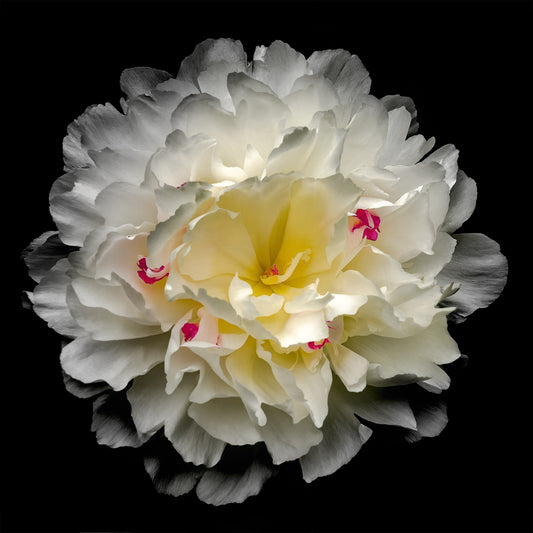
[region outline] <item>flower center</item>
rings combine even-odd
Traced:
[[[140,270],[137,271],[138,276],[147,284],[153,284],[158,281],[169,275],[169,265],[163,265],[156,269],[153,269],[147,266],[146,257],[141,257],[138,262],[137,266]]]
[[[358,209],[355,214],[349,214],[349,222],[350,232],[353,232],[358,229],[363,229],[362,237],[372,241],[376,241],[378,237],[380,223],[381,221],[380,217],[371,213],[365,209]]]
[[[303,264],[308,262],[311,256],[311,250],[308,249],[304,251],[297,253],[281,271],[280,270],[276,263],[275,263],[260,276],[261,281],[266,285],[272,285],[282,283],[289,279],[296,269],[299,263]]]

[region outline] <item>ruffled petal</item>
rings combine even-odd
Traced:
[[[121,390],[135,377],[145,374],[153,367],[164,359],[165,349],[168,342],[168,334],[140,339],[113,341],[99,341],[86,337],[78,337],[64,347],[61,353],[61,364],[67,374],[85,383],[89,383],[97,381],[105,381],[116,390]]]
[[[139,436],[131,418],[131,410],[130,405],[123,394],[111,392],[107,392],[97,397],[93,403],[93,412],[91,428],[96,434],[96,438],[98,443],[114,448],[123,447],[138,447],[142,445],[143,441]]]
[[[288,461],[296,460],[308,453],[311,447],[317,445],[322,439],[322,433],[316,427],[309,417],[307,417],[295,424],[290,416],[282,411],[265,405],[264,409],[267,416],[267,423],[260,430],[263,439],[275,465]]]
[[[352,117],[354,111],[360,104],[360,100],[362,96],[367,95],[370,89],[371,81],[368,72],[358,57],[344,50],[332,50],[316,51],[308,58],[308,64],[313,74],[323,76],[332,82],[342,105],[338,111],[339,121],[339,126],[347,125]]]
[[[353,409],[357,416],[374,423],[386,425],[393,425],[412,430],[417,430],[417,422],[412,410],[407,400],[394,392],[390,393],[387,388],[367,387],[364,391],[356,395],[353,401]]]
[[[84,330],[75,319],[67,302],[67,294],[71,279],[67,272],[70,268],[69,260],[65,258],[57,262],[48,273],[44,276],[39,284],[35,289],[32,295],[33,310],[55,330],[59,333],[68,337],[75,337],[86,334]]]
[[[491,304],[501,293],[506,283],[508,269],[507,260],[501,252],[498,244],[487,236],[477,233],[454,234],[457,244],[452,259],[440,273],[437,278],[440,285],[444,287],[452,283],[460,285],[459,290],[444,300],[443,305],[455,307],[452,317],[458,322],[464,321],[466,317],[479,308],[484,308]]]
[[[430,326],[423,329],[417,334],[402,338],[394,338],[371,335],[363,337],[352,337],[344,344],[351,350],[367,359],[370,364],[367,376],[367,383],[371,385],[386,386],[397,383],[414,382],[422,381],[438,390],[446,389],[449,384],[449,377],[438,365],[451,362],[458,358],[460,354],[457,345],[447,332],[446,319],[444,313],[440,313],[435,316]]]
[[[200,92],[208,93],[216,97],[227,107],[231,110],[230,103],[230,97],[227,90],[226,81],[228,73],[246,71],[247,61],[246,54],[240,41],[229,39],[207,39],[195,47],[193,53],[182,61],[177,77],[178,81],[187,83],[196,86]]]
[[[285,43],[279,40],[273,42],[271,45],[265,48],[259,59],[256,54],[252,66],[252,73],[253,77],[271,87],[278,96],[282,98],[289,94],[296,80],[308,72],[307,62],[304,56]]]
[[[463,171],[458,171],[456,181],[450,192],[450,199],[449,208],[442,226],[442,230],[451,233],[455,232],[465,221],[469,219],[474,210],[477,198],[477,187],[475,181],[467,176]]]
[[[254,444],[262,440],[259,429],[249,417],[241,399],[237,398],[216,398],[204,404],[193,403],[189,408],[188,413],[198,424],[214,437],[230,444],[237,445]]]
[[[162,70],[154,69],[147,67],[135,67],[126,69],[122,73],[120,79],[120,86],[122,91],[126,94],[128,98],[134,98],[140,95],[149,94],[158,84],[164,82],[172,76],[167,72]]]
[[[330,396],[328,415],[321,430],[323,437],[319,444],[312,447],[308,453],[299,459],[304,480],[309,483],[319,477],[332,474],[354,457],[371,435],[372,431],[361,423],[354,415],[353,402],[353,395],[346,394],[338,384],[332,388]]]
[[[271,476],[273,472],[269,463],[259,455],[253,447],[250,451],[241,447],[237,458],[235,452],[228,452],[219,464],[205,472],[197,486],[196,491],[198,498],[204,502],[216,506],[234,503],[241,503],[249,497],[258,494],[264,484]]]
[[[40,282],[43,278],[59,260],[67,256],[72,249],[64,244],[59,238],[57,231],[48,231],[32,241],[21,254],[28,268],[30,277],[36,282]]]

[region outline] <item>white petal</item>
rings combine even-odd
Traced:
[[[164,425],[166,421],[177,413],[184,413],[188,406],[189,401],[173,402],[173,396],[165,393],[165,374],[163,369],[163,365],[158,365],[144,375],[137,377],[127,392],[127,398],[131,405],[131,410],[132,418],[140,435],[152,435]]]
[[[72,316],[81,327],[91,334],[94,339],[104,341],[109,341],[121,339],[131,339],[157,335],[162,332],[161,325],[146,320],[136,307],[128,303],[129,296],[122,292],[122,288],[117,287],[115,293],[119,298],[117,302],[108,298],[104,300],[92,302],[87,300],[90,305],[83,305],[72,286],[67,286],[67,303]],[[133,316],[128,312],[129,316],[122,316],[113,312],[118,309],[114,306],[112,311],[105,309],[106,304],[110,306],[112,302],[119,305],[128,306],[131,311],[135,308],[138,316]],[[85,291],[84,296],[88,297],[89,293]]]
[[[311,448],[308,454],[300,458],[300,463],[304,480],[310,482],[319,477],[332,474],[342,466],[347,463],[357,454],[361,447],[371,435],[372,431],[361,423],[353,414],[352,397],[343,392],[338,385],[332,388],[328,415],[322,428],[323,439],[319,444]]]
[[[390,201],[395,202],[404,194],[419,188],[443,181],[445,174],[445,168],[438,163],[433,161],[425,161],[417,164],[408,166],[402,165],[391,165],[387,166],[387,170],[393,173],[398,179],[387,190],[387,197]],[[450,190],[447,188],[446,193]]]
[[[55,181],[50,192],[50,211],[59,231],[60,238],[65,244],[73,246],[82,246],[84,240],[91,230],[102,223],[103,219],[96,211],[94,207],[94,192],[88,190],[83,187],[77,173],[68,173]]]
[[[422,253],[417,256],[408,262],[403,264],[404,271],[415,274],[423,280],[422,286],[427,286],[433,283],[435,278],[444,267],[452,258],[456,244],[456,240],[447,233],[441,231],[437,233],[432,255]]]
[[[413,165],[418,161],[433,147],[435,140],[432,138],[427,141],[421,136],[417,135],[407,138],[408,133],[411,123],[411,114],[405,107],[401,107],[388,112],[388,130],[385,142],[379,155],[378,166],[395,165]]]
[[[275,408],[264,406],[267,417],[267,423],[260,430],[263,439],[272,458],[273,463],[277,465],[287,461],[298,459],[307,453],[311,447],[317,445],[322,439],[322,433],[317,428],[308,416],[296,424],[289,415]]]
[[[191,462],[196,465],[205,465],[210,468],[219,461],[226,444],[226,443],[213,437],[208,433],[186,414],[177,408],[171,419],[165,422],[165,434],[175,448],[186,462]],[[182,401],[185,402],[186,398],[182,396],[178,397],[174,395],[171,401],[176,402]]]
[[[35,289],[32,296],[33,306],[33,310],[54,329],[59,333],[71,337],[81,336],[85,333],[83,329],[74,318],[67,303],[67,290],[70,285],[71,279],[67,272],[70,267],[68,259],[62,259],[42,278],[40,283]]]
[[[458,291],[446,299],[442,304],[457,307],[453,315],[459,323],[477,309],[487,307],[497,298],[502,291],[507,281],[507,259],[501,254],[499,245],[495,241],[482,234],[476,233],[454,234],[457,244],[452,259],[436,278],[442,287],[454,283],[459,283],[460,287]]]
[[[155,177],[160,185],[169,185],[173,187],[178,187],[187,182],[195,179],[198,171],[206,169],[210,167],[216,140],[203,133],[187,137],[180,129],[175,129],[166,139],[164,148],[160,148],[152,157],[149,164],[149,170]],[[202,172],[204,181],[210,181],[209,176]]]
[[[360,392],[366,387],[366,373],[369,365],[368,360],[344,346],[336,344],[327,347],[327,352],[334,371],[341,380],[348,391],[353,392]]]
[[[431,254],[435,237],[435,230],[431,219],[429,195],[425,192],[415,193],[405,204],[386,215],[381,212],[388,208],[381,208],[376,211],[381,218],[380,233],[375,245],[396,259],[401,262],[408,261],[420,253]]]
[[[477,197],[477,187],[475,181],[467,176],[463,171],[458,171],[456,181],[450,192],[450,200],[448,212],[442,226],[442,230],[452,234],[455,231],[470,217],[474,210]]]
[[[355,109],[359,106],[361,97],[368,94],[370,88],[371,82],[368,72],[358,57],[344,50],[325,50],[315,52],[308,58],[308,64],[313,74],[324,76],[332,82],[336,90],[342,105],[339,111],[339,125],[344,126],[349,122]]]
[[[61,353],[61,363],[65,371],[71,376],[85,383],[90,383],[96,381],[104,381],[108,383],[116,390],[122,390],[132,378],[145,374],[155,365],[163,360],[169,335],[160,335],[142,339],[114,341],[99,341],[86,337],[79,337],[65,346]]]
[[[451,144],[446,144],[429,155],[424,160],[423,162],[434,161],[442,165],[445,170],[445,177],[444,179],[450,189],[453,187],[456,182],[458,167],[457,159],[458,161],[459,151]]]
[[[402,381],[425,381],[438,388],[443,389],[449,385],[449,378],[437,365],[451,362],[459,357],[460,353],[455,342],[447,332],[445,315],[441,313],[435,316],[430,327],[421,330],[418,334],[403,338],[393,338],[370,335],[363,337],[352,337],[344,344],[350,349],[365,358],[371,363],[367,376],[367,383],[374,385],[388,385],[391,378],[400,377]]]
[[[190,83],[200,89],[202,83],[205,89],[217,98],[223,96],[226,82],[226,76],[222,75],[218,80],[206,75],[211,71],[220,72],[219,68],[224,66],[224,72],[235,72],[245,70],[247,62],[246,55],[242,46],[241,42],[230,39],[207,39],[196,46],[192,54],[183,60],[181,64],[178,76],[178,80]],[[203,72],[203,77],[199,80]]]
[[[374,166],[377,162],[378,155],[385,141],[387,133],[387,112],[381,103],[373,97],[367,96],[364,100],[362,105],[353,118],[349,126],[344,143],[340,164],[340,172],[347,175],[362,167]]]
[[[157,211],[153,192],[132,184],[124,182],[115,182],[104,189],[97,197],[95,201],[95,207],[99,215],[103,217],[107,225],[116,227],[125,224],[141,225],[144,222],[157,222]]]
[[[314,75],[304,75],[296,80],[289,95],[282,100],[288,105],[291,110],[292,115],[291,122],[286,126],[306,126],[310,124],[316,112],[331,110],[339,105],[339,99],[332,83],[326,78]]]
[[[276,337],[282,348],[301,343],[306,343],[312,341],[319,341],[327,337],[329,333],[324,312],[320,310],[318,311],[307,311],[290,314],[281,331],[277,332]]]
[[[270,295],[264,295],[257,297],[253,297],[253,291],[249,284],[240,279],[236,273],[230,285],[228,291],[228,297],[231,304],[239,315],[251,320],[255,319],[259,316],[271,316],[280,310],[283,305],[284,299],[281,295],[273,293]]]
[[[414,103],[412,99],[408,97],[402,96],[397,94],[395,95],[387,95],[381,98],[381,101],[388,111],[389,111],[403,107],[411,114],[411,121],[408,132],[408,136],[414,135],[418,130],[419,125],[416,119],[417,117],[417,111]]]
[[[318,128],[310,130],[306,127],[296,128],[290,133],[285,135],[282,142],[269,155],[266,166],[266,174],[289,173],[297,170],[307,177],[323,178],[336,173],[339,167],[340,154],[344,134],[342,130],[327,125],[327,119],[323,118]]]
[[[247,342],[228,356],[225,362],[225,370],[231,377],[233,385],[241,397],[251,419],[263,427],[266,421],[266,417],[262,408],[264,404],[283,407],[287,402],[287,395],[276,379],[269,364],[257,355],[256,341],[250,337]]]
[[[253,61],[253,77],[271,87],[278,96],[282,98],[289,93],[296,79],[307,73],[307,64],[304,56],[290,47],[290,46],[280,41],[274,41],[271,45],[267,47],[261,59]]]
[[[236,445],[253,444],[262,440],[257,426],[251,421],[241,400],[237,398],[216,398],[204,404],[200,404],[194,403],[190,405],[188,413],[198,424],[214,437],[230,444]]]

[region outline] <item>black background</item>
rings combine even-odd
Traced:
[[[510,532],[531,530],[531,402],[531,345],[528,340],[531,299],[530,248],[531,112],[530,54],[531,4],[514,2],[303,2],[29,2],[1,3],[2,33],[2,131],[3,237],[12,247],[2,262],[2,286],[9,299],[9,320],[3,331],[1,358],[2,420],[2,466],[1,527],[3,531],[413,531],[487,531]],[[393,431],[376,432],[353,461],[335,474],[308,485],[299,478],[298,467],[289,467],[267,483],[261,494],[241,504],[215,508],[198,502],[193,494],[177,499],[157,495],[144,472],[139,454],[132,450],[113,450],[97,445],[90,431],[91,405],[68,394],[63,387],[59,363],[60,338],[35,316],[20,307],[20,290],[33,287],[17,255],[32,238],[53,227],[48,211],[47,194],[54,179],[62,174],[62,141],[67,125],[91,104],[109,102],[118,106],[120,72],[127,67],[146,65],[176,73],[181,61],[203,38],[224,36],[240,39],[251,56],[256,45],[282,39],[307,56],[315,50],[341,47],[359,55],[372,75],[375,96],[398,93],[412,97],[418,108],[421,134],[437,137],[437,147],[452,141],[461,151],[460,166],[479,183],[478,209],[462,230],[484,232],[499,242],[510,263],[510,278],[504,294],[488,309],[479,311],[452,332],[470,363],[452,366],[452,388],[446,393],[450,422],[440,437],[408,445]]]

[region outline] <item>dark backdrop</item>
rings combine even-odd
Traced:
[[[528,341],[531,293],[528,263],[531,238],[530,207],[531,153],[531,86],[529,80],[531,4],[515,2],[339,2],[333,1],[267,2],[51,2],[1,2],[2,45],[2,179],[4,186],[2,220],[4,242],[14,245],[2,262],[2,286],[10,307],[2,341],[2,492],[0,504],[3,531],[413,531],[526,531],[531,529],[531,464],[529,451],[531,418],[529,398],[531,345]],[[446,394],[450,423],[440,437],[408,445],[394,432],[377,432],[350,465],[309,485],[300,480],[297,467],[285,469],[265,486],[261,494],[242,504],[216,508],[199,503],[194,495],[175,499],[155,494],[137,451],[98,447],[90,430],[91,405],[64,392],[59,364],[60,338],[29,311],[20,309],[20,290],[32,288],[17,255],[34,236],[54,227],[48,214],[47,193],[54,179],[62,173],[62,141],[67,125],[92,103],[119,103],[119,75],[125,67],[146,65],[176,73],[181,60],[204,38],[224,36],[241,39],[250,55],[255,46],[281,38],[306,55],[317,49],[344,48],[359,55],[372,75],[375,96],[398,93],[414,98],[423,135],[436,137],[438,146],[452,141],[461,151],[460,166],[479,183],[478,209],[463,230],[484,232],[499,242],[510,261],[510,280],[502,297],[487,310],[481,310],[452,332],[470,361],[464,368],[454,365],[452,387]]]

